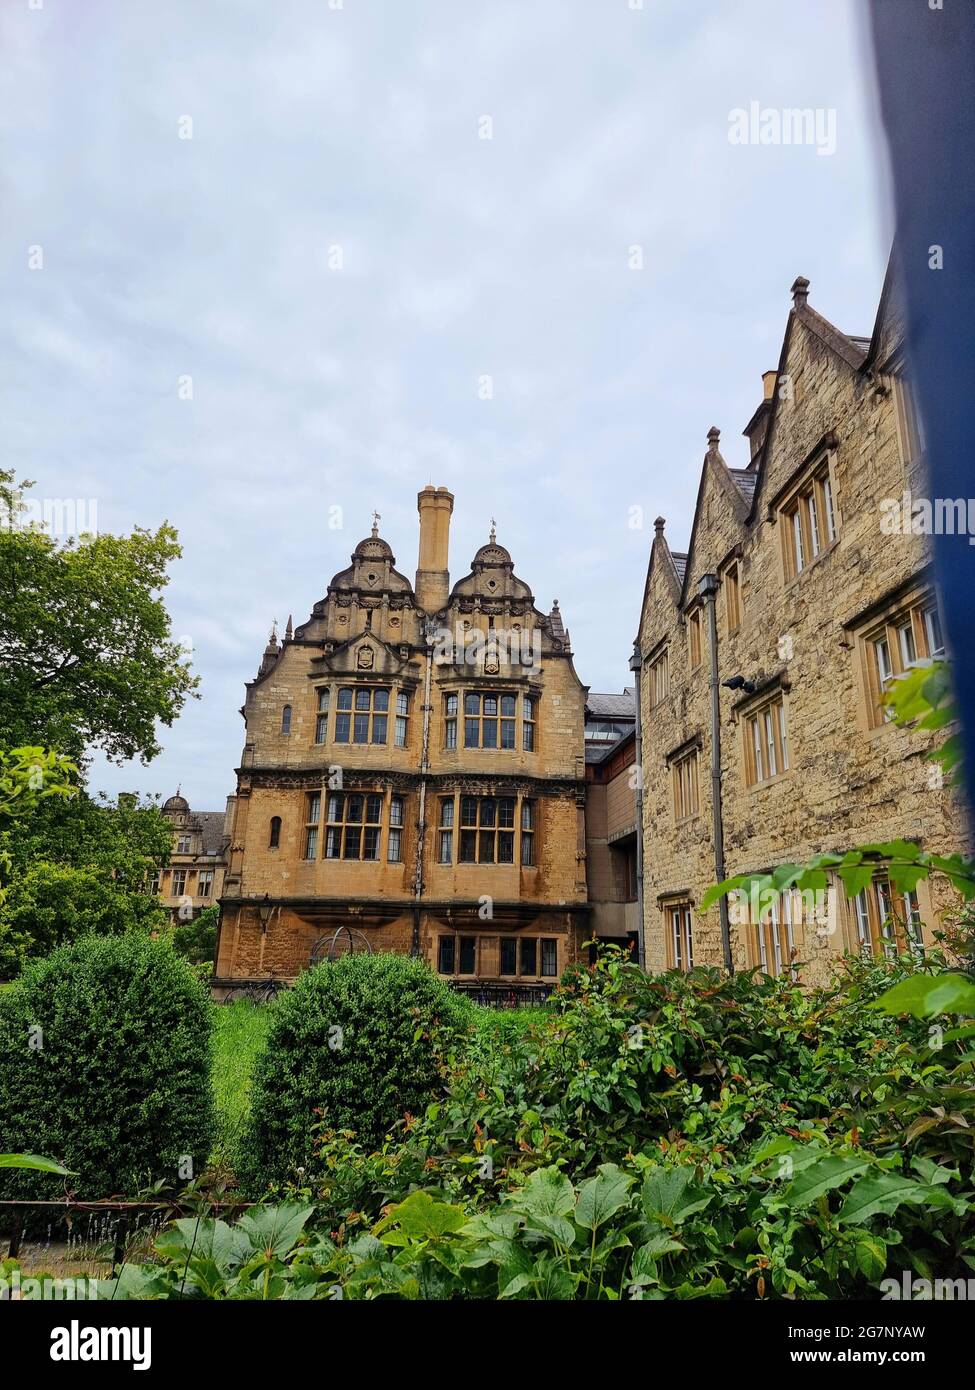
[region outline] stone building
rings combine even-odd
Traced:
[[[589,933],[597,940],[625,948],[635,954],[638,933],[636,757],[635,748],[636,693],[631,689],[618,694],[589,694],[586,704],[585,746],[586,780],[586,869],[591,916]]]
[[[162,813],[170,821],[172,829],[172,848],[169,867],[159,870],[153,886],[174,920],[190,921],[206,907],[216,904],[223,890],[232,818],[232,798],[228,798],[227,810],[215,812],[192,812],[187,801],[178,791],[162,805]]]
[[[419,557],[414,585],[397,569],[394,554],[375,524],[304,623],[270,640],[243,707],[245,730],[217,946],[216,985],[274,974],[287,979],[354,938],[377,949],[419,954],[459,986],[486,994],[542,993],[578,955],[587,922],[584,828],[584,689],[576,674],[558,605],[542,614],[494,531],[453,588],[448,574],[448,536],[454,499],[446,489],[427,486],[419,495]]]
[[[904,370],[902,318],[889,273],[871,338],[846,335],[809,305],[807,280],[797,278],[777,368],[763,376],[763,397],[745,428],[749,452],[741,467],[726,464],[716,428],[709,431],[688,551],[672,551],[660,517],[652,545],[638,634],[644,782],[644,919],[648,968],[722,962],[729,952],[736,968],[755,966],[821,980],[832,957],[847,949],[878,955],[927,938],[947,902],[936,880],[905,896],[880,874],[852,901],[835,883],[820,900],[803,902],[788,893],[768,903],[733,901],[725,933],[718,907],[700,914],[701,895],[717,878],[802,861],[817,853],[903,837],[939,853],[963,849],[961,807],[926,755],[932,736],[890,723],[880,702],[884,689],[899,673],[944,651],[926,538],[885,524],[893,499],[924,495],[923,440]],[[714,778],[713,689],[717,689],[718,778]]]

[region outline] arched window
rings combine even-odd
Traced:
[[[292,707],[289,705],[285,705],[282,710],[281,729],[281,733],[286,735],[290,733]]]
[[[269,848],[279,848],[281,825],[281,817],[275,816],[270,819],[270,827]]]

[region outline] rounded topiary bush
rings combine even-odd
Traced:
[[[419,959],[390,955],[351,954],[305,971],[291,990],[277,1001],[268,1037],[254,1067],[251,1114],[243,1142],[242,1177],[252,1192],[294,1178],[297,1168],[313,1168],[316,1128],[352,1129],[362,1144],[376,1144],[406,1112],[418,1113],[439,1090],[444,1049],[459,1025],[458,997]]]
[[[119,937],[85,936],[28,965],[15,983],[0,993],[0,1150],[33,1153],[58,1160],[77,1174],[67,1180],[34,1171],[0,1170],[0,1196],[58,1199],[67,1181],[80,1199],[131,1196],[160,1178],[178,1187],[202,1171],[214,1133],[211,1085],[211,1006],[206,990],[168,943],[136,933]]]

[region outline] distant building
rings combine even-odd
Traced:
[[[638,927],[637,870],[637,821],[635,739],[636,706],[634,689],[617,694],[588,694],[586,705],[585,744],[586,780],[586,866],[590,911],[590,935],[596,939],[628,949],[636,956]]]
[[[186,799],[177,792],[162,805],[162,812],[172,825],[172,849],[169,867],[161,870],[154,884],[155,890],[175,921],[189,921],[207,906],[215,905],[223,891],[229,844],[229,825],[232,821],[232,797],[228,798],[227,809],[217,812],[192,812]]]
[[[397,570],[392,550],[375,523],[304,623],[270,640],[244,703],[245,741],[232,820],[230,860],[222,893],[215,988],[273,972],[286,980],[346,942],[349,932],[375,949],[422,955],[457,987],[483,995],[540,996],[578,959],[588,924],[585,866],[584,689],[574,669],[571,646],[557,605],[542,613],[494,531],[473,557],[469,572],[450,586],[447,540],[454,499],[446,489],[429,486],[418,495],[419,553],[415,584]]]

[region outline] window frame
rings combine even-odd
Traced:
[[[519,798],[515,796],[498,796],[461,794],[457,818],[458,837],[457,844],[457,863],[484,866],[513,867],[518,864],[515,841],[519,825]],[[510,837],[511,853],[509,858],[498,858],[502,836]],[[485,822],[482,818],[488,804],[493,802],[495,806],[493,821]],[[501,823],[502,807],[507,808],[509,802],[511,807],[511,822],[505,825]],[[482,857],[482,852],[489,838],[493,844],[492,857]],[[476,806],[474,821],[465,820],[470,802]],[[465,853],[465,845],[473,843],[474,857],[468,857]]]
[[[865,958],[878,961],[889,960],[909,951],[919,959],[924,957],[925,949],[923,934],[924,916],[917,889],[908,891],[894,890],[887,872],[879,870],[867,885],[852,898],[847,900],[847,932],[849,949]]]
[[[648,664],[647,669],[648,693],[648,708],[652,710],[657,708],[668,698],[670,691],[669,646],[665,645]]]
[[[463,690],[461,699],[463,727],[463,751],[515,752],[518,745],[518,692],[499,688],[490,690],[474,689]],[[470,728],[476,725],[477,742],[469,741]],[[494,713],[487,710],[486,703],[492,700],[496,703]],[[493,730],[490,736],[495,742],[485,742],[486,730]],[[503,712],[506,701],[511,701],[510,713]],[[470,708],[470,701],[477,701],[477,712]],[[502,742],[507,733],[511,742]]]
[[[672,795],[675,823],[679,825],[689,821],[700,815],[700,750],[696,745],[671,761]]]
[[[693,905],[689,898],[666,903],[664,907],[667,924],[667,940],[666,945],[668,969],[686,972],[694,967],[693,954]]]
[[[876,729],[888,726],[892,719],[890,708],[883,703],[883,694],[894,682],[909,671],[945,658],[944,631],[937,594],[930,590],[910,595],[900,603],[893,605],[879,618],[861,628],[858,640],[868,728]],[[913,661],[905,661],[902,635],[905,629],[910,630],[914,654]],[[942,645],[931,651],[930,643],[935,636],[940,637]]]
[[[828,448],[817,456],[776,507],[780,530],[785,582],[790,585],[833,549],[839,538],[841,523],[837,502],[834,452]]]
[[[330,861],[376,863],[382,860],[383,832],[388,823],[387,799],[381,790],[355,789],[328,792],[325,808],[323,858]],[[362,801],[361,818],[349,818],[349,808],[358,800]],[[348,852],[351,836],[358,831],[358,852],[353,855]],[[366,855],[365,850],[371,836],[374,853]],[[377,804],[379,809],[375,817],[371,813]],[[335,808],[341,811],[341,816],[332,815]],[[336,844],[339,852],[330,852]]]
[[[788,728],[788,709],[785,690],[780,687],[757,703],[748,705],[741,713],[743,736],[743,761],[746,787],[750,789],[769,785],[787,776],[792,770],[792,751]]]
[[[686,614],[689,670],[693,672],[701,666],[703,659],[703,624],[702,620],[703,606],[697,602]]]
[[[315,745],[321,745],[327,743],[329,711],[331,696],[331,686],[317,687],[317,699],[315,729]]]
[[[724,595],[725,635],[729,637],[740,631],[743,613],[741,593],[741,572],[740,561],[736,558],[728,563],[720,572],[720,576]]]
[[[390,685],[357,683],[353,685],[344,684],[336,687],[337,692],[334,727],[332,738],[334,743],[352,747],[387,746],[393,689]],[[356,735],[361,720],[365,720],[366,737],[359,739]],[[377,695],[385,695],[385,706],[377,705],[376,700]],[[377,725],[381,720],[382,738],[376,737]],[[361,696],[368,695],[368,706],[361,705]],[[348,705],[343,702],[346,693],[350,698]]]

